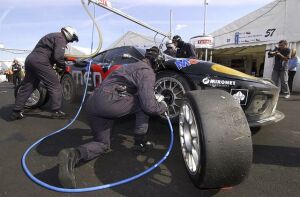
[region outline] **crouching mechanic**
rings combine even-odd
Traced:
[[[12,113],[10,117],[11,120],[15,120],[23,118],[22,111],[28,98],[29,98],[32,93],[38,86],[40,82],[43,82],[51,98],[52,102],[51,108],[52,112],[51,117],[54,118],[58,118],[65,117],[66,114],[60,110],[62,103],[62,90],[59,79],[53,67],[55,63],[57,67],[64,68],[65,66],[65,62],[64,57],[66,45],[70,42],[77,41],[78,43],[78,37],[75,29],[69,26],[61,28],[61,32],[52,33],[48,34],[41,38],[33,50],[28,56],[25,61],[25,77],[21,84],[20,88],[15,101],[15,105]]]
[[[159,50],[156,46],[146,50],[145,59],[136,63],[122,65],[119,69],[112,72],[101,84],[94,92],[88,100],[86,106],[86,110],[88,114],[88,119],[91,129],[93,137],[93,141],[75,148],[62,149],[58,155],[59,165],[59,179],[62,185],[67,188],[76,188],[76,184],[74,172],[75,165],[80,161],[88,161],[97,157],[102,153],[106,153],[110,151],[110,137],[114,119],[122,117],[129,114],[135,114],[136,120],[134,134],[134,145],[133,149],[140,152],[144,152],[153,145],[147,139],[147,135],[149,115],[159,115],[165,113],[167,109],[167,104],[162,100],[158,101],[154,92],[155,79],[155,75],[154,71],[160,67],[156,60],[159,54]]]

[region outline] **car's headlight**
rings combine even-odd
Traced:
[[[235,76],[236,76],[247,79],[253,79],[257,80],[257,78],[255,77],[241,72],[228,67],[217,64],[213,64],[215,65],[212,65],[211,69],[216,72],[217,72],[230,75]]]

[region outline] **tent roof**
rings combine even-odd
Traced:
[[[122,36],[122,37],[117,40],[111,45],[106,49],[108,49],[123,46],[131,46],[144,47],[146,48],[156,45],[153,37],[149,37],[142,34],[137,33],[135,32],[129,31]],[[158,39],[156,39],[156,42],[160,43],[161,41]]]
[[[91,53],[90,49],[82,47],[70,45],[69,44],[66,50],[65,49],[65,54],[70,55],[77,55],[75,56],[87,55],[91,54]]]
[[[267,44],[276,43],[280,40],[285,39],[289,42],[295,42],[300,41],[300,27],[297,20],[300,16],[300,12],[298,10],[300,7],[300,0],[276,0],[259,9],[237,20],[210,34],[214,37],[215,48],[226,48],[243,46],[247,46],[262,45]]]

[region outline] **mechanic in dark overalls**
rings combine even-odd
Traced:
[[[176,51],[174,43],[170,40],[169,39],[166,43],[166,47],[167,49],[163,52],[166,54],[172,57],[176,57]]]
[[[66,46],[69,42],[78,41],[78,37],[75,29],[71,27],[67,26],[62,28],[60,32],[47,34],[47,35],[41,38],[33,50],[28,56],[25,61],[25,77],[21,84],[18,94],[15,101],[15,105],[13,111],[11,115],[11,120],[15,120],[23,118],[22,111],[28,98],[29,98],[32,93],[38,86],[40,82],[43,82],[51,98],[52,102],[51,108],[52,112],[51,118],[60,118],[65,116],[66,114],[60,110],[62,103],[62,90],[59,78],[53,68],[54,63],[57,67],[64,68],[65,66],[65,62],[64,58],[65,50]]]
[[[89,124],[94,138],[92,142],[87,143],[76,148],[70,148],[61,150],[58,156],[59,160],[59,179],[62,185],[67,188],[76,188],[74,169],[75,165],[80,161],[88,161],[97,157],[102,153],[106,153],[110,151],[110,137],[114,119],[122,117],[129,114],[135,114],[136,120],[134,134],[134,151],[139,152],[144,152],[150,149],[152,145],[147,139],[147,135],[149,115],[160,115],[167,111],[167,104],[163,101],[159,102],[156,98],[154,91],[155,79],[155,75],[154,70],[158,69],[157,58],[159,54],[159,49],[155,47],[148,49],[145,55],[145,59],[136,63],[122,65],[118,70],[114,71],[101,83],[100,87],[96,89],[87,102],[86,107],[88,115]]]
[[[15,88],[21,81],[21,66],[19,62],[15,59],[13,62],[12,66],[13,78],[13,82]]]
[[[190,43],[185,43],[180,36],[176,35],[175,35],[172,40],[172,41],[177,48],[176,57],[179,58],[193,58],[197,59],[196,53],[195,53],[194,49]]]

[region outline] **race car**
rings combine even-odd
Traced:
[[[193,183],[201,189],[229,187],[241,183],[249,173],[252,161],[252,140],[249,126],[254,128],[280,121],[284,118],[284,114],[276,110],[280,90],[270,80],[260,79],[212,62],[207,62],[195,59],[175,58],[161,53],[159,60],[160,68],[156,74],[155,91],[163,95],[168,107],[168,113],[173,123],[178,122],[179,134],[182,156],[188,173]],[[92,61],[88,83],[88,91],[93,92],[110,73],[117,69],[122,65],[143,60],[146,50],[131,46],[123,46],[102,52],[89,59],[69,59],[68,66],[61,76],[61,82],[63,89],[63,94],[65,102],[74,102],[82,95],[88,75],[87,64]],[[26,104],[30,107],[34,107],[44,104],[48,97],[45,89],[41,83]]]
[[[157,79],[155,87],[156,91],[164,96],[168,106],[168,112],[173,122],[177,122],[183,96],[187,92],[193,90],[221,89],[231,94],[236,101],[240,104],[244,111],[250,127],[255,128],[277,122],[284,118],[284,114],[276,109],[279,96],[279,88],[274,85],[272,81],[251,76],[222,65],[195,59],[190,59],[174,58],[162,53],[163,57],[160,69],[157,73]],[[100,53],[91,58],[92,62],[89,83],[89,92],[92,92],[113,70],[118,68],[118,65],[136,62],[144,59],[146,49],[129,46],[121,46],[123,47],[114,48]],[[82,94],[87,74],[86,67],[90,59],[70,59],[65,72],[61,77],[61,82],[63,89],[64,100],[68,102],[75,102]],[[47,93],[41,84],[28,100],[26,106],[30,108],[38,107],[44,104],[48,99]]]
[[[156,92],[163,95],[168,105],[168,112],[172,120],[177,122],[180,108],[184,94],[189,91],[194,90],[221,89],[231,94],[236,101],[240,104],[246,115],[250,127],[258,127],[280,121],[284,118],[284,114],[276,110],[279,94],[279,88],[274,85],[272,81],[251,76],[222,65],[195,59],[185,59],[175,58],[162,54],[162,59],[160,69],[157,73],[157,79],[155,87]],[[93,91],[109,73],[118,68],[118,65],[136,62],[144,59],[145,49],[129,46],[121,46],[123,47],[114,48],[100,53],[92,58],[91,75],[89,82],[89,92]],[[67,102],[73,102],[82,92],[87,74],[85,69],[90,59],[81,59],[68,65],[68,73],[62,77],[62,82],[64,98]]]

